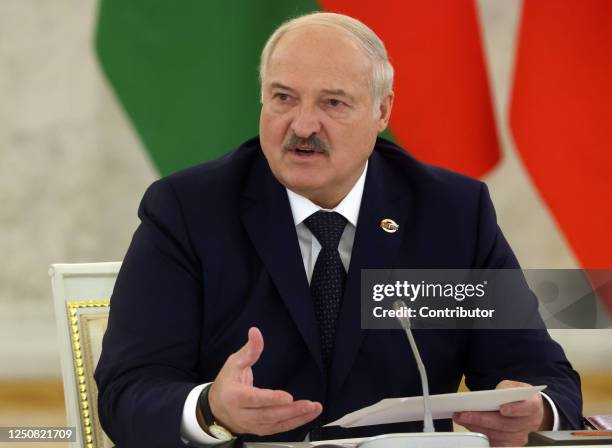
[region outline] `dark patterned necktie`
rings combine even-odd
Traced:
[[[329,212],[319,211],[307,218],[304,223],[320,243],[322,247],[315,264],[310,284],[310,291],[319,328],[322,356],[326,374],[329,375],[329,371],[334,343],[336,324],[343,294],[346,275],[338,250],[338,245],[347,222],[343,216],[335,212]],[[320,426],[326,422],[325,409],[326,405],[324,403],[324,412],[313,422],[314,426],[310,433],[310,440],[322,440],[326,438],[324,428]]]
[[[337,320],[344,288],[346,273],[338,251],[338,245],[347,222],[343,216],[335,212],[319,211],[307,218],[304,223],[320,243],[322,247],[315,264],[310,284],[310,291],[319,328],[323,361],[328,374],[333,347]]]

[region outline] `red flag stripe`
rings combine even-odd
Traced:
[[[612,268],[612,26],[612,3],[608,0],[525,0],[517,54],[517,61],[510,117],[511,127],[517,147],[527,170],[582,266],[586,268]],[[598,292],[612,312],[612,291],[609,285],[599,287]],[[598,280],[597,271],[588,271],[594,285]]]
[[[603,268],[612,266],[612,29],[612,3],[608,0],[526,0],[524,4],[510,117],[512,130],[518,150],[533,181],[551,210],[583,267]]]
[[[391,129],[398,142],[419,159],[476,177],[482,176],[494,167],[500,158],[500,154],[475,6],[473,0],[456,0],[437,2],[417,0],[387,1],[376,4],[365,0],[323,0],[319,2],[325,10],[348,14],[366,23],[382,38],[386,45],[396,71],[395,84],[396,101],[391,119]]]

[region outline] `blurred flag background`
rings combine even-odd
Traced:
[[[388,136],[422,160],[486,180],[490,186],[500,225],[525,268],[612,268],[612,131],[609,121],[612,114],[612,2],[605,0],[454,0],[435,2],[413,0],[372,2],[363,0],[283,0],[221,2],[144,0],[3,0],[0,4],[0,249],[4,262],[0,272],[0,400],[14,399],[17,385],[47,393],[50,412],[61,420],[61,388],[58,348],[47,267],[50,263],[121,260],[137,225],[136,209],[146,186],[160,176],[217,157],[257,133],[259,109],[258,55],[269,33],[286,18],[316,9],[350,14],[372,27],[384,39],[396,71],[396,100]],[[612,331],[555,332],[574,364],[585,376],[587,413],[612,412],[612,361]],[[0,425],[7,425],[19,418],[9,407],[0,405]]]
[[[612,2],[605,0],[525,0],[517,52],[510,118],[512,132],[518,152],[533,183],[554,218],[580,265],[585,268],[603,268],[612,266],[612,177],[609,170],[612,165],[612,47],[612,29],[609,25],[612,17]],[[600,293],[612,312],[612,295],[609,286],[605,294]]]

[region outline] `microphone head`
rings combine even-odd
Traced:
[[[393,303],[393,307],[396,312],[396,318],[400,323],[402,327],[406,330],[410,330],[410,320],[408,316],[404,315],[403,310],[407,308],[407,307],[403,300],[399,299]]]

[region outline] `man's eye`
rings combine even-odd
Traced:
[[[327,103],[331,106],[335,108],[342,106],[345,104],[343,101],[333,98],[327,100]]]
[[[282,102],[289,100],[289,95],[285,93],[276,93],[274,96],[274,97]]]

